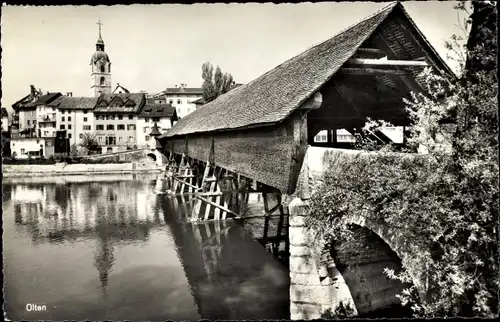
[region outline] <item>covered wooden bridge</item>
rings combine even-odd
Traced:
[[[343,147],[342,143],[336,142],[336,129],[345,129],[355,133],[363,126],[368,118],[385,120],[400,126],[408,125],[409,121],[402,98],[410,98],[410,92],[424,92],[424,81],[419,75],[428,65],[441,74],[452,76],[451,71],[421,33],[400,3],[393,3],[330,39],[311,48],[285,62],[249,83],[235,89],[202,106],[179,121],[171,130],[157,139],[162,151],[178,167],[173,171],[178,192],[181,185],[184,193],[190,189],[206,207],[205,212],[200,208],[195,216],[202,219],[220,219],[219,211],[236,217],[241,213],[230,207],[230,200],[224,198],[224,192],[237,191],[240,195],[238,205],[245,204],[245,192],[277,193],[279,202],[281,194],[292,195],[296,189],[298,177],[308,146],[315,145],[313,138],[320,130],[328,130],[328,142],[321,145],[331,147]],[[372,133],[380,140],[387,139],[380,133]],[[209,207],[216,209],[216,213],[210,214]]]

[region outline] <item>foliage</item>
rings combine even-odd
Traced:
[[[99,146],[97,139],[97,135],[95,133],[85,132],[82,137],[80,142],[78,145],[86,150],[89,155],[93,152],[98,151],[100,147]]]
[[[496,58],[496,29],[483,27],[479,33],[470,35],[461,78],[452,83],[428,70],[424,71],[429,95],[415,94],[406,102],[412,121],[406,153],[395,153],[392,146],[375,147],[370,141],[361,141],[360,145],[367,150],[378,150],[374,152],[365,152],[353,157],[334,155],[321,183],[311,198],[311,215],[306,222],[324,237],[349,238],[350,231],[346,221],[354,215],[363,215],[370,220],[389,227],[397,239],[408,241],[405,251],[411,259],[403,262],[403,271],[398,274],[386,269],[388,276],[405,282],[412,281],[414,285],[399,295],[403,304],[410,305],[416,316],[468,316],[495,317],[498,312],[499,269],[498,258],[498,237],[499,183],[497,78],[492,63]],[[378,126],[375,122],[369,122],[365,129]],[[456,46],[458,38],[454,38],[449,46]],[[474,12],[479,11],[477,3],[473,3]],[[479,24],[472,19],[472,26]],[[496,10],[489,12],[496,16]]]
[[[203,92],[203,98],[207,103],[214,100],[219,96],[224,94],[230,90],[234,84],[232,75],[228,73],[223,73],[218,65],[215,71],[215,75],[213,72],[213,66],[209,62],[205,62],[202,66],[202,77],[204,81],[202,86]]]
[[[79,155],[78,146],[75,144],[73,144],[70,149],[70,157],[73,158],[78,157]]]

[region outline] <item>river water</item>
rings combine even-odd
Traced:
[[[192,203],[188,200],[155,193],[156,175],[103,175],[94,177],[64,177],[3,180],[4,310],[10,320],[168,320],[231,319],[289,319],[289,280],[288,267],[256,241],[261,225],[259,219],[241,223],[230,220],[198,224],[187,222],[186,217]]]

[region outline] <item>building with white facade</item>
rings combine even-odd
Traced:
[[[120,94],[101,94],[93,111],[95,116],[95,127],[99,145],[102,147],[102,153],[106,153],[137,149],[136,133],[138,113],[145,103],[145,95],[140,93],[122,93]]]
[[[185,85],[186,84],[182,84],[173,88],[168,88],[164,91],[154,96],[155,103],[164,104],[170,104],[176,108],[177,116],[181,119],[195,110],[197,106],[194,102],[202,97],[203,92],[202,88],[190,88]]]
[[[61,93],[48,93],[41,96],[34,104],[36,107],[36,136],[44,138],[51,138],[56,137],[57,125],[56,111],[59,99],[62,95]]]
[[[39,138],[23,137],[21,138],[13,138],[10,143],[11,155],[16,157],[18,159],[28,159],[30,156],[35,158],[45,154],[43,152],[46,143],[44,138]]]
[[[148,147],[152,149],[156,148],[156,140],[149,135],[152,131],[155,123],[159,132],[162,134],[172,127],[178,119],[176,110],[171,104],[145,104],[138,115],[137,124],[137,132],[136,136],[137,140],[137,144],[139,148]]]
[[[79,145],[84,133],[95,133],[94,115],[93,111],[98,99],[93,97],[82,97],[62,96],[59,101],[56,112],[57,126],[59,131],[65,130],[71,146],[72,145]]]

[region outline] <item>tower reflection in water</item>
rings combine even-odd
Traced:
[[[149,185],[145,186],[133,181],[117,181],[104,184],[97,182],[53,184],[20,184],[11,186],[10,198],[14,204],[15,223],[29,227],[33,244],[48,243],[54,244],[65,243],[74,243],[82,239],[89,239],[93,238],[98,240],[98,247],[95,251],[94,265],[98,271],[102,290],[105,295],[109,272],[112,270],[115,261],[114,246],[121,243],[147,243],[151,227],[162,225],[160,218],[161,209],[156,208],[162,204],[155,201],[156,196],[152,191],[153,187]]]
[[[188,214],[192,204],[188,198],[176,198],[155,194],[156,178],[149,178],[145,180],[119,180],[103,182],[16,184],[9,186],[17,228],[30,232],[33,248],[38,245],[71,246],[77,253],[84,244],[94,247],[93,264],[97,272],[95,281],[99,280],[103,302],[99,304],[77,304],[82,312],[89,310],[106,310],[106,316],[95,314],[84,318],[126,319],[135,306],[128,304],[133,299],[156,297],[157,301],[150,301],[149,306],[141,312],[134,312],[137,319],[193,319],[192,313],[196,312],[199,318],[218,319],[285,319],[289,317],[288,268],[280,263],[247,233],[243,227],[232,221],[224,221],[198,224],[189,222]],[[163,285],[143,270],[127,283],[121,276],[125,260],[133,261],[136,267],[146,267],[147,263],[135,262],[137,253],[129,248],[123,249],[124,243],[145,250],[154,248],[158,256],[169,258],[170,249],[177,254],[178,264],[171,262],[169,269],[161,272],[163,281],[167,275],[177,276],[176,267],[181,268],[184,276],[174,282],[182,286]],[[156,289],[152,291],[151,286],[135,290],[138,296],[123,293],[129,288],[127,284],[136,285],[143,279],[151,280]],[[175,311],[174,305],[165,305],[161,298],[170,298],[170,294],[176,298],[169,302],[187,306],[180,312]],[[83,316],[69,316],[67,311],[64,316],[44,315],[35,318],[64,319],[80,318]],[[191,300],[179,298],[176,287],[184,287]],[[64,267],[62,271],[74,269],[80,264],[75,262],[74,266]],[[121,282],[121,292],[116,289],[118,278]],[[42,279],[45,272],[36,272]]]

